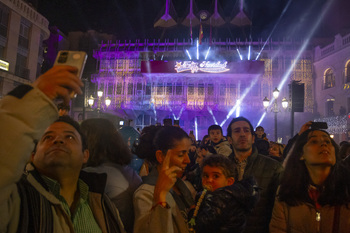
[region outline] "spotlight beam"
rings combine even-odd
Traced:
[[[329,1],[325,7],[323,9],[320,16],[315,23],[315,24],[310,31],[307,37],[307,38],[302,45],[293,63],[293,65],[292,63],[283,77],[279,85],[278,84],[278,89],[281,90],[285,84],[293,70],[297,61],[299,60],[302,54],[305,50],[311,38],[320,24],[323,19],[329,8],[333,2],[331,1]],[[261,121],[258,122],[262,123],[260,122],[265,118],[263,117],[266,113],[265,112],[261,118]],[[272,103],[271,100],[270,103],[271,104]]]
[[[292,1],[293,0],[289,0],[287,4],[283,10],[280,16],[277,21],[268,37],[263,45],[262,49],[258,52],[258,54],[255,59],[255,60],[259,60],[258,59],[261,53],[264,49],[267,43],[270,39],[277,26],[281,20],[283,16],[289,7]]]

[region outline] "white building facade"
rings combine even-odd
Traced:
[[[315,48],[315,57],[314,61],[315,79],[314,85],[315,91],[315,110],[318,114],[318,120],[327,122],[329,126],[329,132],[335,136],[336,141],[349,140],[350,133],[349,135],[348,115],[350,111],[350,33],[343,35],[337,34],[334,38],[333,42],[322,48],[319,46]]]
[[[22,0],[0,0],[0,98],[5,95],[16,86],[20,84],[33,82],[40,73],[43,56],[42,58],[43,51],[42,42],[49,37],[50,32],[48,28],[49,24],[48,20],[40,14],[33,8]]]

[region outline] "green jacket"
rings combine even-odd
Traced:
[[[252,212],[248,217],[245,233],[254,233],[258,232],[260,233],[264,233],[269,231],[269,224],[271,217],[275,196],[283,170],[282,165],[278,162],[264,155],[258,154],[257,150],[253,145],[253,150],[251,155],[247,159],[247,164],[244,172],[243,179],[250,177],[254,177],[260,189],[260,199],[256,206]],[[232,154],[228,157],[233,160],[234,160],[235,155]]]

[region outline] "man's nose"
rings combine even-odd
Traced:
[[[187,154],[186,152],[184,161],[186,164],[190,163],[190,159],[188,153]]]
[[[64,144],[64,140],[62,136],[58,135],[55,137],[54,144]]]

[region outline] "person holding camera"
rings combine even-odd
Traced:
[[[68,117],[62,117],[58,119],[58,111],[53,100],[59,98],[67,105],[73,93],[82,94],[83,82],[76,76],[77,68],[63,65],[55,66],[42,75],[31,85],[21,85],[17,87],[0,101],[0,142],[0,232],[48,232],[52,233],[73,232],[125,232],[117,210],[104,193],[105,175],[101,175],[81,172],[82,167],[89,157],[89,152],[86,148],[86,144],[78,123]]]
[[[295,232],[305,232],[309,233],[318,232],[329,233],[348,232],[350,228],[350,211],[349,207],[350,201],[350,183],[348,178],[350,174],[348,161],[343,161],[340,159],[338,146],[326,131],[319,129],[310,128],[299,135],[292,149],[288,155],[285,162],[285,168],[277,194],[270,224],[270,233]],[[312,123],[308,122],[307,125]]]

